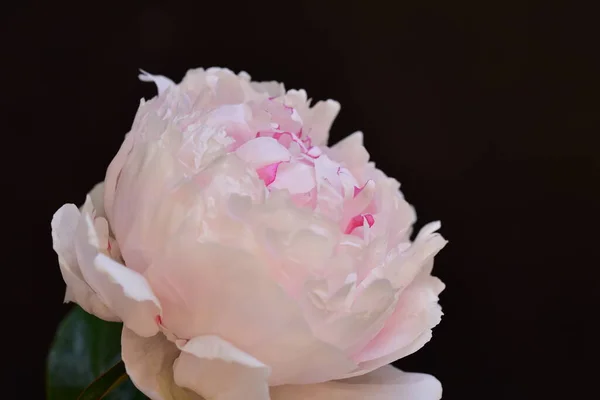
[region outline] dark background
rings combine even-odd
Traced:
[[[364,130],[366,145],[379,167],[402,182],[405,195],[417,208],[421,222],[442,219],[442,232],[451,242],[438,257],[435,272],[448,284],[440,300],[446,313],[431,342],[422,350],[396,364],[404,369],[434,373],[444,384],[446,400],[493,399],[586,399],[598,396],[597,326],[599,298],[596,213],[600,174],[597,139],[599,125],[598,45],[597,14],[576,6],[482,1],[349,1],[197,2],[164,5],[92,2],[81,5],[13,3],[2,11],[0,43],[2,185],[4,234],[2,287],[3,339],[2,364],[11,370],[2,398],[43,399],[44,358],[56,326],[69,307],[61,304],[65,289],[51,245],[50,218],[64,202],[81,202],[92,185],[103,179],[104,171],[129,128],[140,98],[154,96],[154,86],[137,81],[138,67],[179,80],[188,68],[218,66],[247,71],[257,80],[280,80],[289,88],[305,88],[313,99],[335,98],[343,105],[332,131],[332,143],[356,130]]]

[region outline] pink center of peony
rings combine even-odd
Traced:
[[[346,228],[344,233],[349,234],[351,234],[356,228],[364,226],[364,222],[366,221],[370,228],[371,227],[372,227],[374,223],[374,218],[372,214],[362,214],[356,216],[351,219],[347,227]]]
[[[305,133],[313,127],[304,125],[296,109],[286,105],[271,97],[268,101],[256,104],[253,112],[257,115],[266,113],[269,117],[266,123],[270,128],[259,130],[249,138],[238,140],[233,151],[255,169],[258,175],[269,191],[285,189],[290,193],[293,202],[300,207],[309,207],[319,213],[339,222],[341,230],[347,234],[364,235],[364,229],[356,229],[360,227],[367,229],[374,225],[374,181],[361,182],[346,168],[330,158],[327,149],[312,145],[311,138]]]
[[[261,168],[259,168],[255,171],[257,172],[260,179],[264,181],[264,182],[267,187],[275,180],[278,168],[281,163],[282,162],[278,162],[271,164]]]

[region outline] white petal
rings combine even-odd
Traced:
[[[340,110],[340,105],[336,100],[319,101],[311,110],[311,117],[309,122],[310,126],[309,134],[314,145],[326,145],[329,135],[329,131],[334,120]]]
[[[345,165],[350,169],[359,167],[363,167],[369,162],[369,154],[363,144],[363,132],[358,131],[343,139],[330,148],[330,152],[333,159]]]
[[[92,204],[96,212],[96,216],[101,217],[105,217],[104,204],[104,182],[99,182],[101,183],[96,184],[88,194],[91,198]]]
[[[147,82],[154,82],[157,87],[158,93],[160,96],[164,92],[170,87],[175,85],[173,81],[166,77],[161,75],[153,75],[145,71],[140,69],[141,74],[137,77],[142,81]]]
[[[180,346],[181,354],[174,364],[174,377],[177,385],[190,389],[207,399],[220,400],[235,400],[239,399],[252,400],[269,400],[267,378],[270,372],[269,368],[258,360],[240,350],[228,342],[216,336],[199,336],[188,341],[184,345]]]
[[[260,168],[270,164],[286,161],[290,160],[291,156],[290,152],[274,138],[268,137],[258,137],[245,143],[236,150],[236,155],[246,162],[254,168]]]
[[[77,228],[75,250],[82,274],[86,282],[99,296],[108,307],[112,310],[123,320],[125,325],[141,336],[151,336],[159,332],[155,317],[160,314],[160,306],[145,278],[138,273],[113,260],[101,252],[99,247],[101,240],[90,215],[85,212],[81,217]],[[87,204],[92,202],[88,196]]]
[[[75,245],[75,232],[80,219],[80,212],[74,204],[65,204],[54,214],[51,225],[52,229],[53,247],[58,256],[61,273],[67,285],[65,297],[65,302],[73,301],[80,305],[87,312],[97,316],[102,319],[110,321],[119,321],[120,319],[105,304],[85,281],[79,267],[76,254]]]
[[[287,385],[271,388],[271,400],[368,400],[440,400],[442,395],[442,388],[440,382],[430,375],[415,373],[405,373],[391,366],[387,366],[368,374],[355,378],[339,381],[334,381],[318,384],[298,386],[292,385]]]
[[[94,286],[98,288],[98,292],[103,296],[123,321],[125,325],[141,336],[151,336],[157,333],[158,329],[156,318],[161,312],[160,304],[145,278],[138,273],[113,260],[100,252],[93,261],[97,270],[105,275],[104,280],[94,282]]]
[[[267,81],[263,82],[251,82],[252,88],[258,92],[262,93],[266,93],[272,97],[279,97],[284,95],[285,91],[284,84],[276,81]]]
[[[189,390],[177,386],[174,381],[173,365],[181,351],[160,333],[152,337],[144,338],[137,335],[131,330],[124,328],[122,334],[122,359],[125,364],[127,373],[137,388],[152,400],[203,400],[200,396]]]

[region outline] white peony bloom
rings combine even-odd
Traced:
[[[431,338],[431,331],[443,315],[437,302],[444,283],[431,275],[434,255],[447,243],[436,231],[440,223],[427,224],[412,243],[409,237],[416,215],[399,190],[399,183],[375,167],[363,145],[360,131],[327,148],[328,131],[340,107],[336,101],[317,102],[312,108],[304,90],[285,90],[279,82],[253,83],[248,75],[215,68],[190,70],[178,86],[165,77],[142,74],[140,79],[157,83],[159,95],[147,102],[142,101],[129,134],[109,167],[104,182],[92,191],[81,209],[70,203],[57,210],[52,222],[53,240],[67,289],[65,301],[73,301],[104,320],[123,321],[122,356],[133,383],[151,399],[285,400],[388,399],[433,400],[441,398],[441,384],[432,376],[404,373],[386,365],[419,349]]]

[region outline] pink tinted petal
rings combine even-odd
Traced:
[[[307,165],[302,163],[287,163],[279,166],[276,179],[271,183],[271,188],[280,189],[287,189],[292,194],[306,193],[311,191],[315,186],[314,169]]]
[[[237,348],[230,343],[216,336],[200,336],[192,339],[183,344],[178,346],[182,353],[173,365],[175,382],[180,386],[192,390],[206,399],[223,400],[235,400],[239,399],[256,400],[269,400],[269,391],[267,381],[270,371],[269,367],[253,357]]]
[[[443,283],[437,278],[424,274],[403,291],[393,313],[386,322],[385,326],[371,342],[354,357],[358,363],[385,357],[411,345],[425,332],[431,329],[440,322],[442,314],[441,309],[438,304],[438,295],[443,289]]]
[[[357,367],[342,352],[315,338],[304,318],[298,304],[290,298],[273,278],[267,266],[253,255],[235,248],[214,244],[196,242],[194,234],[179,236],[165,252],[164,256],[146,271],[146,275],[159,299],[163,310],[163,325],[179,338],[190,338],[207,335],[218,335],[274,369],[269,380],[270,384],[315,382],[320,379],[326,380],[345,375]]]
[[[281,163],[274,163],[258,169],[256,171],[260,179],[264,182],[266,186],[269,186],[276,178],[278,168]]]
[[[257,138],[250,140],[239,147],[236,151],[236,155],[249,164],[252,168],[260,168],[271,164],[290,160],[291,156],[288,150],[273,138],[267,137],[257,137]]]
[[[362,375],[369,372],[376,370],[381,367],[412,354],[422,348],[425,344],[431,340],[432,336],[431,330],[427,330],[417,337],[413,342],[408,345],[382,357],[360,363],[356,371],[355,371],[345,376],[349,378]]]
[[[372,180],[368,180],[362,188],[357,191],[355,187],[355,194],[353,198],[348,200],[344,204],[344,217],[343,221],[346,221],[350,218],[355,218],[356,215],[365,213],[368,208],[374,201],[376,194],[376,183]]]
[[[308,145],[306,146],[310,148],[307,151],[307,155],[311,157],[312,158],[317,158],[322,155],[322,152],[320,148],[315,146],[311,147]]]
[[[105,176],[104,199],[104,207],[105,213],[109,222],[112,221],[113,215],[113,205],[115,198],[115,194],[119,177],[122,169],[127,162],[127,158],[133,147],[134,138],[132,134],[130,133],[125,136],[125,139],[117,153],[109,165]]]
[[[391,366],[387,366],[368,374],[355,378],[318,384],[300,386],[288,385],[271,388],[271,400],[384,400],[440,400],[442,395],[442,388],[440,382],[432,376],[424,374],[403,372]]]
[[[363,186],[359,187],[355,186],[354,189],[353,197],[355,198],[359,196],[365,189],[370,190],[375,190],[375,182],[372,180],[368,180]]]
[[[370,214],[362,214],[356,216],[352,218],[348,224],[348,225],[345,230],[345,234],[349,234],[353,232],[355,228],[362,227],[365,222],[367,223],[369,227],[372,227],[375,221],[374,222],[374,217]]]

